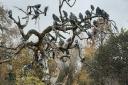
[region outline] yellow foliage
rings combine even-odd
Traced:
[[[83,70],[83,68],[79,74],[78,80],[78,84],[81,85],[90,85],[92,81],[92,80],[89,76],[89,75],[86,70]]]
[[[23,75],[23,73],[22,69],[24,65],[29,64],[31,63],[32,59],[32,55],[30,55],[28,50],[27,49],[23,49],[20,53],[21,54],[18,54],[16,58],[12,59],[13,71],[15,72],[16,76],[16,84],[19,85],[46,85],[36,76],[34,75],[37,74],[34,70],[30,70],[32,71],[28,72],[26,76]]]
[[[25,49],[24,48],[21,52],[16,58],[12,59],[13,70],[16,74],[16,77],[20,77],[19,76],[21,72],[20,72],[22,68],[25,64],[29,64],[32,60],[31,55],[29,55],[28,51]]]
[[[40,79],[36,77],[31,75],[32,76],[28,76],[21,79],[22,78],[18,78],[17,81],[17,83],[15,84],[20,85],[46,85],[41,81],[40,80]]]
[[[90,77],[88,71],[87,73],[86,69],[82,69],[77,76],[76,74],[75,77],[74,77],[72,85],[90,85],[94,82],[93,81]]]
[[[81,70],[80,74],[79,75],[79,80],[84,80],[82,81],[87,80],[88,75],[86,71],[87,70]]]
[[[86,57],[90,59],[92,59],[95,52],[96,51],[94,46],[90,46],[92,47],[86,47],[85,50],[85,54],[84,52],[85,56]]]

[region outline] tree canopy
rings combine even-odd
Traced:
[[[124,85],[128,83],[127,80],[127,67],[128,69],[127,64],[128,64],[127,60],[128,54],[127,56],[128,48],[127,38],[128,36],[128,31],[123,31],[122,29],[122,31],[119,35],[115,36],[112,35],[105,44],[100,46],[97,50],[94,56],[94,61],[92,65],[93,65],[96,70],[97,71],[92,72],[93,77],[95,77],[97,82],[102,83],[100,82],[105,83],[105,78],[109,78],[112,80],[109,82],[116,81],[117,81],[121,84],[119,85]],[[100,81],[101,80],[103,81]]]
[[[117,59],[123,59],[127,53],[119,49],[126,49],[125,45],[123,48],[119,48],[127,43],[125,40],[123,44],[122,38],[125,39],[126,37],[120,35],[116,36],[118,30],[114,21],[110,19],[109,14],[104,10],[99,7],[94,7],[96,6],[90,5],[90,10],[85,10],[85,13],[83,14],[80,12],[78,16],[70,11],[70,13],[61,8],[66,4],[70,7],[74,6],[77,0],[74,0],[74,4],[70,4],[70,0],[59,0],[59,16],[56,15],[56,13],[52,14],[53,22],[54,23],[47,27],[41,32],[34,29],[30,29],[26,34],[23,30],[27,27],[31,20],[37,20],[41,14],[42,15],[47,16],[49,8],[47,5],[42,11],[41,4],[30,5],[26,7],[26,10],[21,9],[23,8],[15,7],[20,11],[26,16],[20,17],[18,15],[18,20],[13,14],[13,10],[5,11],[5,14],[11,24],[15,24],[15,28],[9,28],[7,29],[1,28],[1,35],[4,40],[6,38],[2,35],[6,33],[7,40],[0,45],[1,49],[6,49],[6,53],[5,54],[9,53],[9,55],[4,55],[8,58],[1,58],[0,64],[8,62],[9,68],[14,68],[8,73],[14,73],[16,77],[18,84],[32,84],[32,80],[34,80],[33,83],[39,82],[42,84],[50,85],[54,84],[73,85],[83,85],[87,84],[86,76],[88,77],[89,75],[81,76],[87,73],[85,69],[86,66],[91,67],[91,69],[96,68],[98,72],[103,72],[100,74],[96,73],[99,77],[102,77],[110,75],[110,74],[120,70],[124,66],[124,62]],[[98,50],[95,55],[94,63],[90,63],[86,62],[86,55],[84,55],[84,51],[85,47],[92,47]],[[29,42],[29,38],[33,35],[37,36],[38,40],[37,42]],[[16,38],[20,40],[20,43],[13,43],[12,39]],[[85,40],[86,42],[84,47],[79,44]],[[94,81],[89,79],[88,79],[89,85]],[[109,35],[114,36],[109,39]],[[109,61],[111,66],[109,67],[108,63]],[[118,62],[122,65],[117,65]],[[65,35],[70,37],[68,39]],[[113,58],[116,59],[118,60],[113,60]],[[118,52],[119,53],[115,53],[115,51]],[[25,81],[23,80],[28,79]],[[84,36],[81,35],[84,34]],[[111,74],[114,75],[116,74]],[[99,75],[104,75],[100,76]]]

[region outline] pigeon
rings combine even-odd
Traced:
[[[9,10],[8,13],[9,17],[12,17],[12,10]]]
[[[60,22],[60,20],[54,13],[52,16],[54,20],[54,21],[59,22]]]
[[[48,7],[47,5],[44,9],[44,16],[46,16],[47,15]]]
[[[70,14],[70,18],[71,20],[75,20],[76,22],[77,18],[78,17],[74,16],[76,15],[71,12]]]
[[[68,18],[66,17],[68,17],[68,13],[64,10],[63,11],[64,17]]]
[[[93,10],[94,12],[94,8],[95,9],[93,5],[91,5],[92,12]]]
[[[41,6],[41,4],[38,4],[33,6],[37,9],[39,9]]]
[[[87,17],[91,17],[91,13],[88,9],[85,13],[87,16]]]
[[[109,16],[103,9],[102,12],[102,17],[106,19],[110,18],[109,17]]]
[[[79,17],[81,20],[82,22],[84,19],[82,13],[80,11],[79,16]]]
[[[96,15],[102,15],[102,11],[98,6],[96,9]]]
[[[105,13],[105,15],[104,15],[106,19],[109,19],[109,14]]]

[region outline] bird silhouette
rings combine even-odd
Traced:
[[[104,15],[106,19],[109,19],[109,14],[105,13],[105,15]]]
[[[91,5],[91,10],[93,11],[95,9],[93,5]]]
[[[82,13],[80,11],[79,16],[79,17],[81,20],[82,22],[84,19]]]
[[[87,16],[87,17],[91,17],[91,13],[88,9],[85,13]]]
[[[60,22],[60,20],[54,13],[52,16],[54,21],[59,22]]]
[[[46,16],[47,15],[48,7],[47,5],[44,9],[44,16]]]
[[[102,11],[98,6],[96,9],[96,15],[102,15]]]
[[[77,17],[75,16],[76,15],[71,12],[70,15],[70,19],[73,20],[77,20]]]
[[[35,8],[38,9],[41,7],[41,4],[38,4],[34,5]]]
[[[102,14],[101,14],[103,18],[104,18],[108,19],[109,17],[110,16],[106,13],[108,12],[106,12],[103,10],[102,9]]]
[[[8,13],[8,14],[11,19],[12,15],[12,10],[9,10]]]
[[[63,11],[64,17],[68,18],[66,17],[68,17],[68,13],[64,10]]]

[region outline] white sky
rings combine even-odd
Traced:
[[[98,6],[108,12],[109,15],[110,13],[110,18],[114,20],[115,22],[116,20],[117,25],[119,28],[124,27],[128,28],[128,0],[77,0],[77,1],[74,7],[72,8],[71,8],[66,5],[62,8],[64,9],[70,13],[70,12],[74,12],[77,16],[78,15],[80,11],[81,12],[84,14],[87,9],[90,9],[90,5],[92,4],[96,7]],[[48,14],[47,16],[43,16],[43,14],[40,18],[39,28],[37,23],[36,26],[33,21],[29,26],[25,28],[26,33],[29,29],[38,29],[36,30],[40,31],[44,29],[52,23],[52,15],[53,13],[58,14],[58,6],[59,0],[0,0],[1,3],[3,4],[5,8],[13,10],[14,17],[15,16],[22,16],[23,18],[23,13],[18,10],[15,8],[13,7],[16,6],[20,8],[26,9],[25,7],[29,5],[42,4],[42,10],[43,10],[45,6],[49,6]],[[73,0],[72,0],[70,1],[75,1]]]
[[[120,27],[127,27],[128,25],[128,10],[127,12],[128,6],[128,0],[77,0],[77,1],[76,5],[72,8],[70,8],[67,6],[64,7],[64,9],[70,12],[71,11],[77,14],[77,16],[79,12],[85,13],[86,9],[89,9],[90,8],[90,4],[93,4],[94,6],[98,6],[106,10],[110,15],[111,19],[115,20],[119,28]],[[19,8],[24,8],[24,10],[27,5],[32,5],[40,3],[42,4],[42,9],[43,11],[44,6],[49,6],[48,16],[44,17],[43,14],[40,20],[40,27],[45,27],[49,25],[51,22],[52,24],[52,13],[54,13],[58,14],[58,1],[60,0],[1,0],[1,1],[5,8],[14,10],[14,12],[17,16],[22,14],[20,13],[22,12],[20,12],[14,8],[14,6],[21,7]],[[32,26],[30,27],[34,27],[36,26]],[[26,29],[30,29],[32,28],[28,28]],[[70,0],[73,1],[75,0]],[[41,31],[41,28],[40,29]]]

